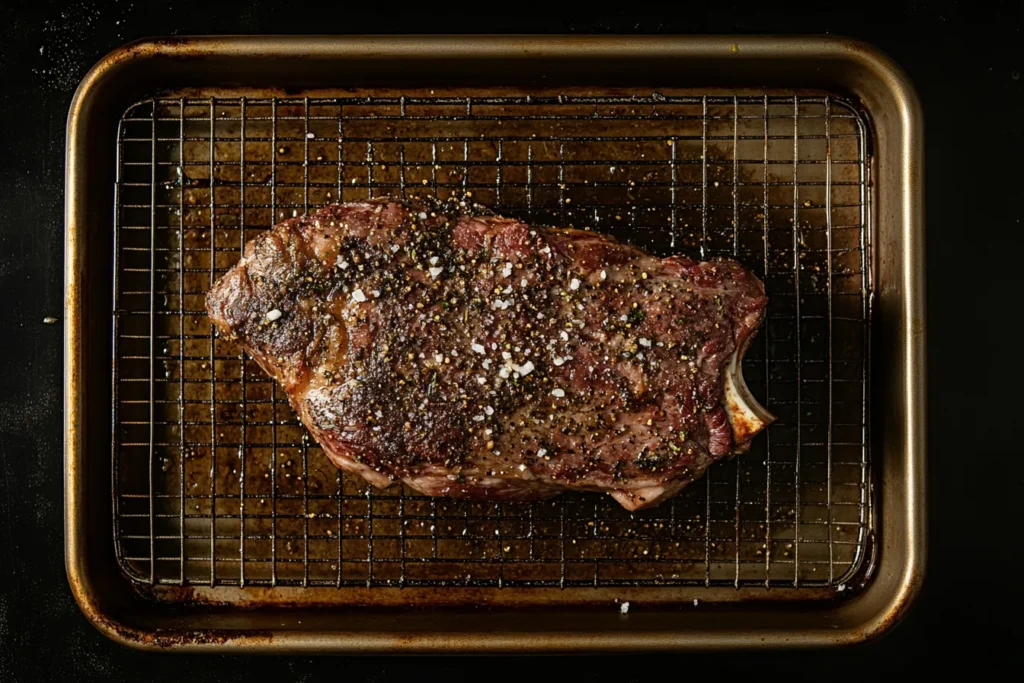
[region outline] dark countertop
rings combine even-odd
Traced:
[[[594,17],[517,14],[487,16],[478,9],[425,5],[410,13],[367,5],[319,9],[302,2],[167,2],[151,5],[121,1],[61,3],[8,0],[0,8],[0,285],[6,305],[0,366],[0,680],[188,680],[309,679],[324,673],[378,681],[417,677],[491,676],[491,669],[519,677],[540,675],[531,659],[237,658],[148,654],[128,650],[106,640],[86,622],[73,601],[64,575],[61,442],[63,189],[64,122],[70,99],[81,76],[102,54],[131,39],[158,34],[351,32],[830,33],[849,35],[875,43],[903,66],[919,89],[926,118],[929,377],[929,455],[930,545],[926,586],[912,613],[882,641],[858,648],[829,652],[562,659],[545,662],[546,674],[563,665],[576,676],[606,680],[637,680],[662,675],[666,666],[697,667],[716,677],[778,673],[792,679],[859,679],[884,673],[921,671],[932,660],[948,669],[961,663],[979,673],[1007,652],[1017,613],[1024,607],[1014,499],[1021,486],[1021,446],[1013,439],[1010,389],[1022,379],[1007,322],[1016,318],[1015,287],[1022,285],[1020,256],[1024,240],[1018,198],[1022,183],[1022,11],[1020,3],[932,2],[851,3],[846,11],[784,13],[759,4],[716,2],[711,10],[668,5]]]

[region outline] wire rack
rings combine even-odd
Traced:
[[[124,571],[141,584],[264,586],[752,586],[843,587],[861,565],[871,524],[867,395],[870,308],[868,132],[858,109],[838,97],[781,94],[732,96],[652,93],[600,96],[422,91],[404,96],[171,98],[142,101],[126,111],[120,123],[116,209],[113,388],[113,491],[115,548]],[[335,470],[298,421],[279,390],[235,343],[216,337],[204,313],[204,293],[236,261],[245,242],[278,221],[319,205],[383,195],[466,193],[501,213],[533,222],[600,229],[657,254],[734,255],[764,279],[770,299],[767,322],[744,362],[747,384],[778,419],[744,456],[717,465],[670,502],[652,510],[629,514],[605,496],[570,493],[550,502],[489,504],[428,498],[408,490],[382,492]]]

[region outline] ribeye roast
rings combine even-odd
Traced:
[[[216,283],[206,298],[210,318],[223,334],[236,339],[285,390],[294,409],[335,464],[381,488],[402,481],[425,494],[496,500],[537,500],[570,488],[607,492],[630,511],[661,502],[701,475],[715,460],[748,449],[750,440],[773,419],[748,393],[739,368],[742,354],[764,316],[767,301],[761,281],[732,260],[697,262],[680,255],[661,259],[595,232],[534,226],[495,214],[467,200],[385,199],[329,206],[283,222],[247,243],[242,259]]]

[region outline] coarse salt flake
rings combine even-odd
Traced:
[[[561,398],[565,396],[565,392],[564,390],[560,388],[556,388],[551,391],[552,395],[558,398]]]
[[[349,263],[340,256],[339,256],[336,261],[337,266],[344,270],[349,267]]]
[[[638,343],[642,346],[649,348],[652,346],[652,341],[646,338],[640,338]]]
[[[435,354],[434,358],[437,363],[442,363],[444,359],[443,355],[439,354]]]
[[[502,351],[501,355],[504,360],[510,360],[511,358],[511,353],[507,351]]]
[[[428,214],[425,212],[420,211],[417,216],[420,220],[425,220],[428,218]]]
[[[528,361],[522,365],[517,367],[516,369],[519,374],[524,376],[530,374],[535,368],[534,364],[530,361]]]
[[[607,272],[606,270],[602,270],[600,273],[600,278],[603,280],[607,279]]]
[[[555,366],[560,366],[564,364],[565,360],[564,358],[560,357],[556,357],[552,360]]]
[[[379,298],[381,296],[381,292],[378,290],[372,290],[372,294],[375,298]]]
[[[486,383],[486,378],[483,376],[477,376],[476,379],[479,385],[480,383],[481,385]]]
[[[620,614],[628,614],[630,606],[630,604],[627,600],[621,603],[619,608]]]
[[[484,346],[478,343],[471,344],[471,349],[475,352],[479,354],[483,354],[487,351]]]
[[[493,407],[489,406],[488,406],[486,407],[485,408],[485,414],[489,416],[494,414],[495,411],[494,411]]]
[[[485,419],[485,415],[477,415],[473,417],[473,421],[478,422],[482,421]]]
[[[579,289],[580,285],[580,281],[576,278],[572,278],[569,285],[570,289],[574,291]]]
[[[430,275],[435,279],[444,271],[441,267],[430,267],[429,270]]]
[[[512,272],[513,264],[510,262],[506,262],[501,272],[503,277],[510,277]]]
[[[276,308],[269,311],[265,314],[266,319],[271,322],[278,320],[282,317],[282,312]]]
[[[482,361],[482,365],[484,369],[489,369],[491,363],[490,359],[484,359],[486,360]]]
[[[366,302],[367,298],[361,288],[356,288],[352,293],[352,300],[359,302]]]
[[[548,450],[542,447],[538,449],[537,454],[538,457],[542,457],[547,454]]]
[[[429,260],[429,262],[432,266],[437,264],[438,260],[438,256],[432,256]]]
[[[563,331],[560,333],[560,337],[562,341],[568,341],[568,336],[567,332]]]
[[[499,375],[502,379],[506,379],[511,375],[511,370],[507,367],[502,367],[499,371]]]

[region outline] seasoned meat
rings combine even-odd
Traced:
[[[743,352],[763,318],[767,301],[761,281],[734,261],[696,262],[681,255],[660,259],[595,232],[534,226],[496,215],[467,201],[385,199],[329,206],[284,222],[246,244],[243,258],[214,285],[207,298],[208,315],[223,334],[236,339],[285,390],[294,409],[334,463],[381,488],[402,481],[425,494],[497,500],[541,500],[568,488],[607,492],[630,511],[662,501],[702,474],[715,460],[747,449],[751,439],[773,419],[748,394],[738,367]]]

